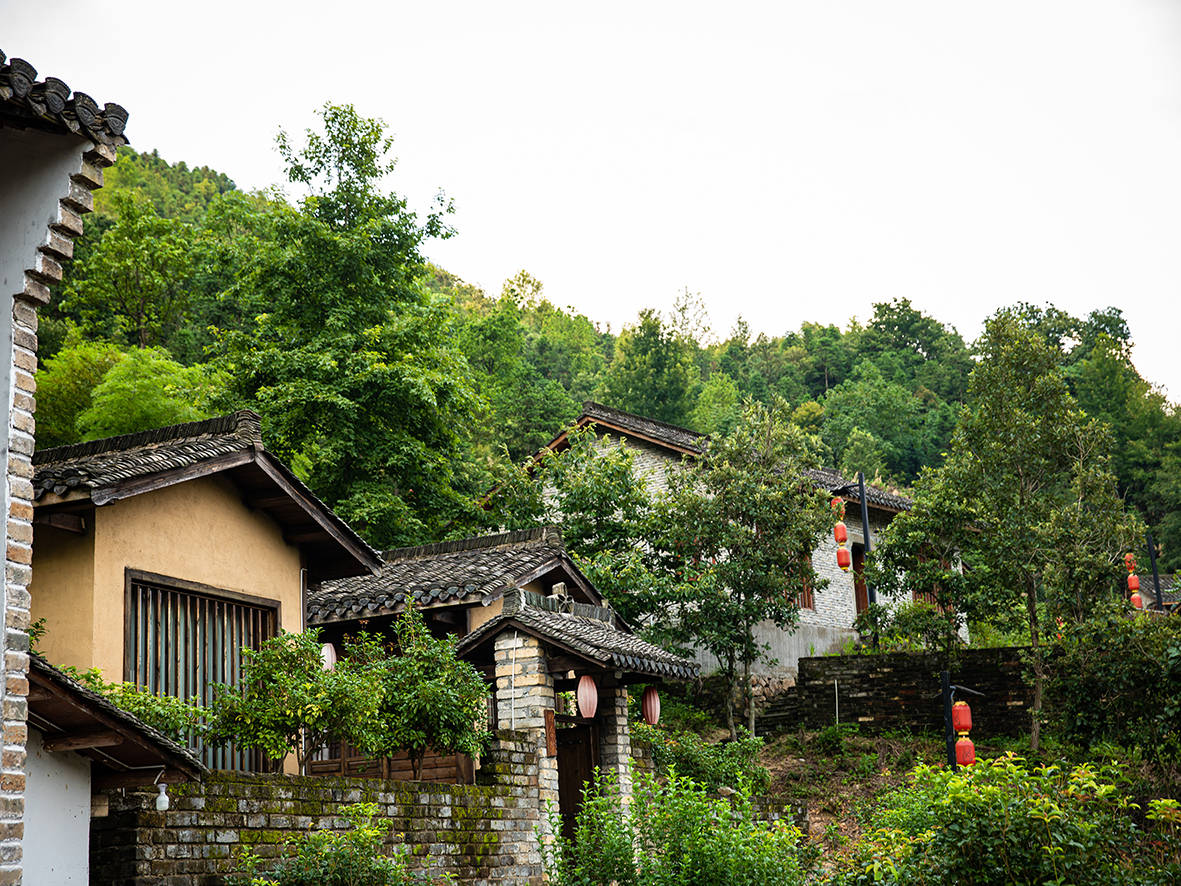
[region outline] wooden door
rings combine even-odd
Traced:
[[[580,723],[562,722],[557,730],[557,755],[559,783],[559,807],[561,815],[563,836],[573,839],[576,815],[581,806],[582,792],[593,779],[597,755],[597,734],[593,723]]]

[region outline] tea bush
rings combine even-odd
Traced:
[[[755,819],[748,790],[740,790],[730,799],[711,798],[706,787],[672,770],[663,784],[650,774],[637,775],[631,805],[624,810],[614,778],[602,776],[584,794],[584,802],[576,820],[574,841],[559,837],[542,850],[551,886],[596,886],[613,883],[623,886],[791,886],[804,883],[815,863],[817,851],[805,845],[798,829],[781,822],[769,823]],[[560,817],[551,806],[549,819],[555,833],[561,833]]]
[[[762,738],[755,737],[740,726],[738,740],[711,743],[693,732],[652,727],[642,722],[634,722],[632,728],[635,737],[649,744],[658,772],[663,774],[674,768],[679,773],[714,791],[720,787],[747,788],[753,793],[764,791],[770,782],[769,771],[758,762],[758,755],[764,743]]]
[[[887,797],[873,820],[876,828],[861,841],[847,865],[832,881],[835,886],[864,886],[868,884],[920,886],[966,882],[982,886],[1012,884],[1073,884],[1077,886],[1160,886],[1181,882],[1181,854],[1172,801],[1154,801],[1149,814],[1161,822],[1155,831],[1147,835],[1135,825],[1135,807],[1118,788],[1119,770],[1098,771],[1088,763],[1071,769],[1052,766],[1028,768],[1020,757],[1008,755],[956,772],[919,765],[911,774],[911,785]]]

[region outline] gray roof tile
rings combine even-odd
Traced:
[[[377,574],[326,581],[309,593],[307,605],[308,623],[316,624],[395,613],[402,609],[408,598],[421,605],[455,604],[482,599],[486,595],[514,587],[520,578],[553,561],[567,557],[557,528],[544,527],[387,551],[384,555],[384,563]]]
[[[129,113],[120,105],[107,103],[101,107],[90,96],[80,92],[71,93],[70,86],[52,76],[38,82],[36,70],[28,62],[18,58],[7,59],[0,50],[0,115],[17,125],[71,132],[103,144],[115,146],[126,143],[124,132]]]
[[[698,663],[662,649],[632,634],[615,628],[613,615],[609,609],[567,602],[563,603],[515,588],[506,595],[502,612],[460,640],[457,649],[461,653],[471,650],[509,628],[522,629],[544,641],[550,641],[609,667],[649,676],[688,679],[696,677],[701,667]]]

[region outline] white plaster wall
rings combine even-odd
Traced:
[[[24,842],[24,882],[33,886],[86,885],[89,880],[89,837],[91,788],[90,761],[73,752],[53,753],[44,750],[40,731],[31,727],[28,734]]]

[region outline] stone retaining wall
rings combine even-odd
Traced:
[[[279,856],[287,837],[317,829],[343,829],[347,823],[337,814],[341,803],[376,802],[380,815],[393,823],[388,843],[402,842],[411,847],[411,867],[437,876],[449,871],[462,884],[541,884],[542,869],[536,832],[540,817],[537,755],[523,735],[501,732],[493,752],[484,760],[477,785],[452,785],[331,777],[305,777],[217,772],[204,782],[170,786],[171,808],[163,813],[155,811],[155,791],[107,791],[108,815],[91,819],[91,882],[121,886],[212,886],[223,883],[233,868],[233,854],[238,847],[248,847],[264,858]]]
[[[839,698],[839,722],[858,724],[863,732],[874,733],[889,729],[943,730],[940,679],[943,663],[939,655],[915,653],[801,658],[797,683],[800,722],[803,728],[819,730],[835,723]],[[983,698],[967,695],[956,696],[971,705],[974,723],[973,736],[1018,735],[1029,730],[1032,690],[1024,681],[1019,647],[961,650],[950,664],[951,682],[985,693]]]

